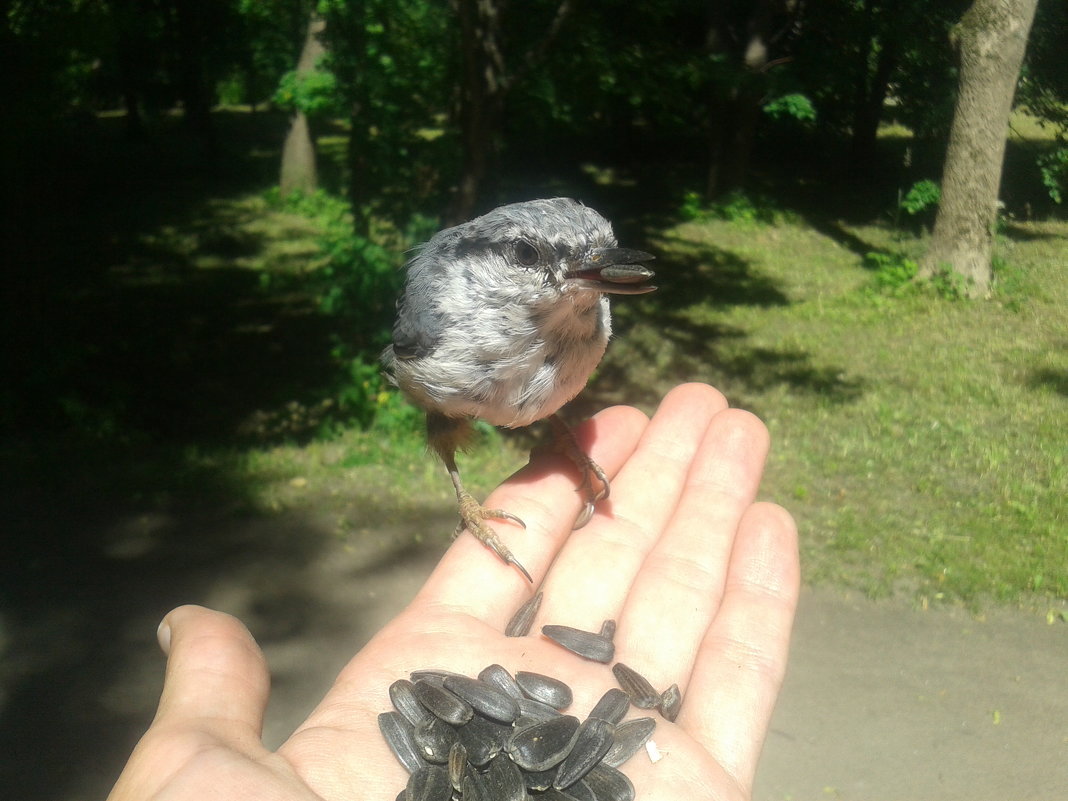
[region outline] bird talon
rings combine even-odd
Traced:
[[[487,509],[479,503],[467,491],[458,491],[457,496],[461,520],[457,528],[457,535],[466,529],[504,562],[515,567],[533,584],[532,577],[502,541],[493,529],[486,525],[484,521],[490,519],[501,519],[513,522],[525,529],[525,522],[515,515],[500,509]]]
[[[595,510],[593,502],[587,502],[580,513],[575,522],[573,528],[575,530],[579,529],[585,526],[592,517]]]
[[[610,483],[603,469],[590,457],[582,451],[573,433],[558,415],[549,417],[555,432],[555,447],[572,461],[581,472],[581,481],[576,491],[584,495],[586,499],[586,503],[573,528],[578,529],[588,523],[594,512],[593,504],[608,498],[610,494]],[[594,477],[601,484],[600,489],[594,489]]]

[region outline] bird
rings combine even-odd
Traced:
[[[595,503],[609,496],[610,484],[603,470],[584,453],[558,411],[581,391],[604,354],[612,331],[608,294],[634,295],[654,291],[653,272],[644,265],[655,257],[640,250],[619,247],[610,222],[595,210],[574,199],[557,197],[506,204],[463,224],[441,230],[414,252],[407,265],[391,339],[381,358],[386,378],[425,413],[428,443],[442,461],[453,483],[460,517],[457,534],[467,529],[506,564],[516,567],[531,583],[532,577],[486,521],[507,520],[525,528],[522,519],[502,509],[487,509],[464,489],[455,455],[468,444],[476,418],[497,427],[518,428],[546,419],[552,424],[558,446],[580,469],[586,502],[573,527],[580,528],[592,517]]]

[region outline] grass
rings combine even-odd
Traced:
[[[734,405],[752,409],[768,423],[774,442],[763,495],[790,508],[800,522],[805,580],[860,589],[873,597],[905,593],[923,602],[1037,603],[1043,598],[1068,599],[1068,435],[1063,424],[1068,403],[1063,310],[1068,307],[1068,223],[1015,225],[999,242],[999,291],[990,301],[963,302],[932,289],[880,292],[865,252],[920,254],[924,241],[877,226],[813,224],[795,214],[777,213],[769,221],[704,219],[650,231],[648,246],[657,252],[662,291],[616,307],[619,335],[578,407],[582,413],[619,401],[652,410],[661,394],[680,381],[703,380],[722,388]],[[451,493],[439,467],[424,453],[416,425],[393,437],[388,422],[378,430],[342,433],[335,465],[357,481],[404,488],[447,507]],[[465,459],[465,476],[482,493],[522,461],[521,440],[496,436]],[[271,452],[274,460],[301,462],[302,448]]]
[[[632,217],[620,229],[623,242],[657,253],[660,292],[614,303],[617,337],[572,416],[622,401],[652,411],[663,392],[681,381],[707,381],[767,421],[774,443],[762,496],[788,506],[800,523],[805,580],[861,589],[870,595],[906,594],[925,602],[1028,603],[1068,598],[1068,357],[1065,350],[1068,296],[1068,222],[1013,223],[999,237],[998,291],[990,301],[956,301],[946,293],[877,282],[869,252],[917,258],[923,238],[807,210],[784,211],[763,200],[740,200],[721,213]],[[339,537],[449,535],[411,523],[448,513],[452,490],[440,466],[425,451],[418,415],[392,398],[383,401],[377,421],[367,431],[327,424],[337,396],[339,366],[330,354],[343,328],[320,307],[324,221],[264,201],[285,121],[261,118],[262,131],[234,138],[256,143],[247,159],[231,158],[222,184],[164,170],[153,183],[154,152],[117,177],[112,196],[40,220],[58,225],[62,236],[34,236],[26,251],[25,289],[11,301],[13,311],[50,297],[55,312],[7,318],[19,344],[21,394],[0,394],[16,424],[0,446],[10,478],[4,490],[28,511],[64,498],[68,519],[81,520],[84,509],[132,500],[140,507],[172,504],[175,496],[228,500],[246,513],[269,514],[299,507],[332,517]],[[460,464],[470,489],[480,496],[524,461],[531,435],[490,433]],[[644,184],[623,171],[587,170],[587,183],[570,190],[599,204],[611,189],[633,192]],[[250,120],[232,115],[219,122],[248,127]]]
[[[889,297],[875,293],[858,250],[920,250],[923,243],[874,227],[844,226],[822,234],[801,220],[742,224],[710,219],[665,230],[656,242],[666,292],[614,347],[609,359],[620,364],[645,364],[634,382],[662,389],[680,379],[704,379],[720,387],[734,403],[760,413],[771,429],[774,445],[764,493],[793,510],[801,525],[804,574],[808,581],[850,585],[875,596],[904,591],[925,599],[1017,601],[1035,595],[1068,597],[1068,451],[1064,309],[1068,307],[1068,224],[1022,225],[1000,247],[1006,273],[999,295],[989,302],[954,301],[929,290]],[[675,268],[684,272],[686,285],[676,294],[669,289]],[[734,302],[731,292],[745,292],[752,302]]]

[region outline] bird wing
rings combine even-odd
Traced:
[[[440,340],[443,329],[442,319],[428,309],[406,302],[406,292],[400,296],[397,305],[397,316],[393,329],[393,351],[396,358],[402,360],[410,360],[427,356],[433,351]]]

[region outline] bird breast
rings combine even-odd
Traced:
[[[488,317],[484,306],[477,312],[453,317],[432,353],[423,358],[394,362],[396,382],[419,406],[450,416],[471,416],[501,427],[522,427],[553,414],[580,392],[603,356],[612,330],[608,300],[597,292],[573,291],[547,305],[504,304]]]

